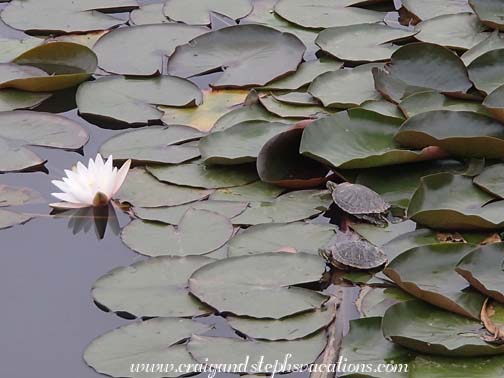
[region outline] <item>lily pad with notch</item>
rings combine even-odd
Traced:
[[[225,16],[233,20],[238,20],[247,16],[253,9],[252,3],[248,0],[168,0],[163,7],[163,12],[166,17],[176,22],[192,25],[209,25],[211,21],[210,13],[214,13]]]

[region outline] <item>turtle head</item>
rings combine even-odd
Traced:
[[[335,183],[331,181],[327,181],[326,184],[327,189],[332,192],[335,190],[338,185],[338,184]]]

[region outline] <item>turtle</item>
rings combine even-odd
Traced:
[[[351,240],[349,241],[337,242],[319,250],[320,255],[333,266],[342,270],[372,270],[377,269],[385,265],[388,260],[387,256],[382,250],[365,240]]]
[[[330,191],[334,202],[342,211],[364,221],[379,225],[387,224],[386,214],[390,208],[390,204],[383,200],[380,195],[367,187],[359,184],[353,184],[346,182],[339,184],[329,181],[325,184]]]

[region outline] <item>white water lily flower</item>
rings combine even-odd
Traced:
[[[50,207],[67,209],[70,208],[79,208],[103,206],[108,203],[119,190],[125,180],[131,164],[131,160],[126,161],[119,170],[113,166],[113,159],[110,155],[105,163],[99,153],[95,160],[90,159],[87,167],[80,162],[71,170],[65,170],[66,177],[62,178],[62,181],[53,179],[52,183],[64,192],[61,193],[52,193],[53,196],[64,202],[52,203]]]

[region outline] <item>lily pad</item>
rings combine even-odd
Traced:
[[[108,11],[128,11],[138,7],[138,3],[133,0],[106,0],[102,1],[90,0],[69,1],[63,0],[49,0],[45,1],[31,0],[12,0],[9,4],[2,12],[1,17],[4,22],[13,28],[23,30],[28,33],[35,34],[60,34],[72,32],[83,32],[97,30],[109,29],[115,27],[124,23],[124,21],[102,13]]]
[[[382,317],[391,306],[395,304],[414,299],[414,297],[401,289],[396,287],[387,287],[383,288],[366,286],[362,288],[356,301],[356,306],[361,316],[366,318],[373,317]]]
[[[274,365],[284,360],[286,355],[292,355],[288,362],[292,366],[301,366],[313,363],[324,348],[327,342],[325,334],[322,332],[308,338],[289,341],[260,341],[244,340],[237,338],[193,336],[187,347],[187,349],[190,353],[198,362],[211,364],[214,366],[226,366],[227,363],[237,367],[236,372],[248,373],[269,373]],[[243,364],[244,361],[248,361],[248,364]],[[288,372],[289,367],[285,366]]]
[[[504,254],[503,243],[495,243],[478,248],[463,258],[456,267],[456,271],[466,279],[474,287],[480,292],[497,300],[504,304],[504,274],[503,270],[504,258]]]
[[[424,148],[430,146],[436,146],[453,156],[467,158],[504,158],[504,129],[501,123],[490,117],[477,113],[465,111],[453,111],[441,110],[418,114],[408,119],[397,132],[395,139],[400,145],[412,148]]]
[[[473,290],[468,289],[469,283],[454,271],[458,262],[475,247],[464,243],[445,243],[443,244],[434,244],[412,248],[395,258],[384,270],[384,274],[392,280],[400,287],[411,295],[444,309],[470,318],[479,319],[481,310],[485,297]]]
[[[487,52],[490,51],[504,48],[504,39],[500,35],[498,31],[494,31],[484,40],[470,49],[465,52],[461,57],[462,61],[467,65],[468,65],[477,58]]]
[[[304,190],[286,193],[277,198],[272,202],[251,202],[245,211],[231,220],[234,225],[254,225],[266,223],[287,223],[306,219],[327,211],[332,201],[332,199],[328,191],[310,190]]]
[[[366,101],[371,100],[378,100],[382,98],[379,92],[375,90],[372,71],[377,65],[368,64],[351,69],[343,69],[329,72],[319,75],[311,84],[307,90],[310,94],[322,102],[325,107],[332,107],[345,109],[357,106]]]
[[[504,205],[501,201],[488,203],[495,198],[472,183],[472,178],[464,176],[459,176],[448,173],[440,173],[421,178],[421,183],[411,200],[407,213],[410,218],[418,223],[435,229],[464,230],[470,230],[474,229],[485,230],[500,229],[504,224]]]
[[[468,50],[488,38],[489,33],[485,32],[486,28],[474,14],[461,13],[459,14],[447,14],[431,18],[416,25],[415,30],[418,33],[414,36],[419,41],[437,44],[459,50]]]
[[[165,16],[174,21],[192,25],[208,25],[211,24],[210,13],[216,13],[227,17],[234,20],[240,19],[248,15],[253,9],[251,2],[248,0],[168,0],[165,4],[163,11]]]
[[[133,378],[140,377],[142,373],[131,372],[131,367],[140,364],[158,364],[162,361],[169,361],[174,364],[194,364],[194,360],[181,342],[188,339],[194,334],[203,333],[209,330],[209,326],[186,319],[168,318],[157,318],[141,322],[134,323],[113,330],[97,338],[89,344],[84,353],[84,361],[95,370],[100,373],[115,377],[129,377]],[[175,371],[169,372],[163,372],[148,373],[153,378],[174,378],[181,374]]]
[[[27,51],[44,43],[44,40],[39,38],[26,36],[24,39],[14,38],[0,38],[0,63],[8,63],[15,59],[18,56]]]
[[[245,166],[208,166],[199,161],[196,162],[177,165],[170,165],[148,166],[147,170],[160,181],[178,185],[211,189],[233,187],[247,184],[256,181],[258,178],[255,167]]]
[[[317,104],[315,105],[295,105],[283,102],[278,100],[272,96],[269,96],[260,98],[260,103],[264,106],[266,110],[273,114],[283,118],[298,118],[305,119],[310,118],[314,119],[329,115],[334,113],[334,111],[329,110]]]
[[[318,308],[327,300],[326,296],[314,291],[293,285],[317,282],[320,278],[325,269],[325,263],[320,257],[303,253],[266,253],[257,255],[233,257],[206,265],[195,272],[189,280],[190,292],[203,302],[215,308],[220,312],[231,313],[235,315],[276,319]]]
[[[203,160],[208,164],[219,164],[234,165],[257,161],[256,160],[260,150],[265,143],[274,136],[288,129],[290,125],[277,122],[251,121],[246,121],[235,125],[223,131],[214,132],[205,137],[200,140],[199,146]]]
[[[6,185],[0,185],[0,207],[11,206],[16,206],[23,205],[28,203],[39,202],[42,200],[41,194],[34,190],[30,188],[24,187],[18,187]]]
[[[363,62],[384,61],[389,59],[393,52],[400,47],[392,43],[395,41],[399,41],[415,35],[416,32],[412,31],[399,29],[380,24],[359,24],[356,25],[328,28],[320,32],[316,40],[316,44],[324,51],[341,60],[353,62]]]
[[[504,48],[493,50],[486,52],[475,59],[468,65],[469,77],[474,84],[475,87],[487,94],[489,94],[499,87],[504,84],[503,74],[504,76],[504,65],[503,61],[504,57]]]
[[[469,0],[470,5],[481,21],[484,24],[494,29],[504,30],[504,5],[501,1],[497,0]]]
[[[475,185],[479,187],[492,195],[500,198],[504,198],[504,190],[503,186],[504,180],[504,164],[495,164],[488,167],[479,175],[475,177],[473,181]]]
[[[211,252],[223,246],[232,236],[234,231],[230,222],[224,216],[205,210],[188,209],[178,226],[175,226],[137,220],[132,221],[129,225],[124,228],[121,236],[124,243],[133,250],[142,254],[150,256],[160,256],[164,255],[177,256],[200,255]]]
[[[0,230],[9,228],[19,224],[23,224],[27,222],[33,218],[28,215],[8,210],[0,209]]]
[[[445,0],[441,1],[437,0],[402,0],[402,5],[409,11],[418,17],[419,19],[424,20],[430,19],[442,15],[448,15],[462,13],[472,13],[472,10],[467,1],[468,0]]]
[[[500,378],[504,373],[504,357],[500,356],[472,358],[453,358],[434,356],[418,356],[410,365],[410,373],[409,378],[457,378],[464,375],[468,378]]]
[[[162,121],[167,124],[180,124],[187,125],[202,131],[208,131],[213,127],[217,120],[234,107],[243,103],[247,96],[248,92],[244,90],[203,90],[203,103],[196,108],[179,108],[162,106],[158,109],[164,112]]]
[[[228,250],[229,256],[253,255],[262,253],[286,251],[287,252],[301,252],[314,254],[318,254],[318,250],[328,244],[335,235],[338,229],[336,226],[328,224],[313,224],[301,222],[296,222],[292,223],[285,223],[261,224],[247,228],[231,239]]]
[[[265,26],[248,24],[228,27],[202,35],[192,40],[190,44],[179,46],[171,56],[168,63],[168,72],[173,76],[188,77],[223,70],[225,71],[210,85],[215,88],[223,88],[227,87],[238,88],[257,86],[262,86],[279,77],[296,70],[303,57],[305,47],[299,39],[291,34],[281,32]]]
[[[80,114],[86,117],[116,121],[134,125],[145,125],[162,118],[163,112],[157,109],[157,105],[184,107],[199,105],[202,101],[202,93],[196,85],[187,80],[178,77],[168,76],[162,76],[150,78],[130,78],[119,76],[106,77],[93,81],[84,83],[78,88],[76,99]]]
[[[130,14],[129,24],[133,25],[146,25],[150,24],[173,23],[163,14],[164,3],[154,3],[150,4],[143,5],[138,8],[133,10]]]
[[[152,207],[175,206],[192,202],[207,198],[213,191],[166,184],[159,181],[143,169],[139,168],[130,170],[124,183],[116,197],[122,202],[126,202],[139,207]]]
[[[44,160],[24,146],[35,146],[64,149],[65,150],[79,150],[88,140],[88,133],[76,122],[61,116],[48,113],[24,111],[20,111],[4,112],[0,113],[0,153],[2,157],[0,164],[0,172],[22,171],[32,167],[40,166],[44,164]]]
[[[220,189],[216,190],[213,194],[210,195],[210,200],[230,201],[251,202],[273,202],[281,194],[286,190],[275,185],[269,184],[258,180],[258,181],[245,185],[236,187]]]
[[[291,92],[284,94],[276,94],[272,93],[271,97],[278,101],[286,104],[295,105],[319,105],[319,101],[313,97],[313,96],[306,92]]]
[[[163,72],[163,59],[172,54],[177,46],[185,44],[194,38],[210,31],[208,28],[174,23],[169,24],[155,24],[115,29],[98,40],[93,49],[98,57],[100,68],[108,72],[126,75],[143,75],[147,76]]]
[[[137,317],[188,317],[201,315],[209,313],[210,309],[188,294],[188,279],[195,270],[216,260],[201,256],[176,257],[162,256],[141,261],[126,267],[119,267],[99,278],[94,284],[92,290],[92,297],[101,307],[120,314],[130,314]]]
[[[418,228],[419,229],[402,234],[391,240],[382,246],[381,245],[382,250],[386,253],[389,262],[393,261],[395,258],[404,252],[413,248],[433,244],[438,244],[439,242],[436,236],[436,232],[429,229]]]
[[[360,105],[361,108],[375,112],[388,117],[404,120],[404,115],[397,105],[386,100],[380,99],[382,100],[370,100],[366,101]]]
[[[30,109],[35,107],[39,105],[44,101],[50,97],[51,97],[51,93],[39,93],[22,91],[15,89],[2,89],[0,92],[0,112],[7,111],[22,109]]]
[[[487,343],[480,338],[481,328],[479,321],[466,318],[437,308],[427,303],[415,300],[397,304],[388,309],[383,319],[383,335],[395,343],[422,353],[459,357],[472,357],[502,354],[504,350],[504,345],[497,346]]]
[[[239,332],[255,339],[259,339],[275,341],[280,340],[294,340],[303,338],[316,332],[328,326],[334,319],[335,313],[333,305],[331,308],[324,308],[304,313],[283,318],[279,320],[259,319],[231,316],[226,318],[231,327]]]
[[[322,162],[334,167],[343,169],[366,168],[421,161],[431,159],[435,157],[430,150],[418,151],[413,151],[402,149],[394,141],[394,135],[398,130],[401,120],[388,117],[363,109],[351,109],[346,112],[342,112],[334,116],[317,120],[305,129],[301,142],[300,151],[303,155]]]
[[[199,156],[199,149],[195,146],[186,146],[180,143],[198,139],[204,134],[190,127],[175,125],[169,127],[161,126],[153,126],[123,133],[115,136],[107,140],[100,148],[100,153],[104,156],[113,156],[115,160],[124,160],[131,159],[136,162],[141,163],[153,163],[178,164],[195,158]]]
[[[376,23],[384,20],[385,14],[380,12],[348,6],[356,1],[340,0],[279,0],[276,4],[274,8],[275,13],[286,20],[302,27],[320,29],[339,26],[345,26],[366,23]]]
[[[504,101],[502,100],[504,93],[504,85],[502,85],[489,94],[485,99],[482,104],[494,117],[504,123]]]
[[[248,204],[247,202],[220,201],[206,200],[177,206],[152,208],[135,208],[134,211],[135,215],[143,220],[160,222],[174,225],[178,225],[186,212],[191,208],[199,210],[207,210],[221,215],[229,219],[238,215],[244,211]]]
[[[382,226],[366,223],[350,222],[349,227],[355,232],[375,246],[381,246],[385,244],[399,236],[412,231],[416,229],[416,223],[409,220],[405,220],[395,223],[389,222],[386,226]]]

